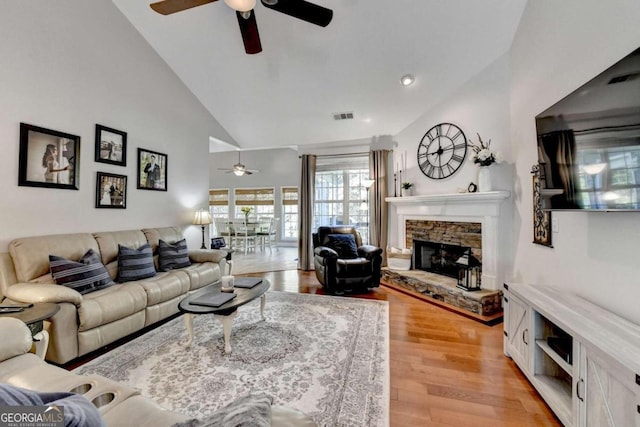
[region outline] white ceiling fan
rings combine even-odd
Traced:
[[[259,170],[257,170],[247,169],[245,165],[241,163],[240,156],[240,151],[238,151],[238,163],[235,164],[232,169],[226,168],[219,168],[217,169],[225,171],[225,173],[233,173],[237,176],[242,176],[246,174],[249,175],[259,172]]]

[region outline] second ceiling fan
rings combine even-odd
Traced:
[[[238,151],[238,163],[234,164],[232,168],[217,168],[220,170],[225,171],[225,173],[233,173],[237,176],[250,175],[259,172],[259,170],[247,169],[245,165],[241,163],[240,155],[240,151]]]
[[[333,10],[302,0],[261,0],[262,4],[267,8],[319,26],[325,27],[332,21]],[[262,49],[254,9],[257,0],[223,0],[227,5],[235,10],[246,53],[251,54],[260,53]],[[218,0],[164,0],[149,5],[153,10],[164,15],[168,15],[188,9],[217,1]]]

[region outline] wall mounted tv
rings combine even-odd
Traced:
[[[540,170],[541,192],[544,209],[557,210],[623,211],[640,210],[640,47],[633,52],[543,112],[536,116],[537,144]]]

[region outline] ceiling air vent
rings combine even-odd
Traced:
[[[614,77],[607,83],[609,84],[613,84],[620,83],[637,79],[639,76],[640,78],[640,72],[632,72],[634,73],[630,73]]]
[[[353,112],[343,112],[341,113],[333,113],[333,119],[337,121],[342,120],[349,120],[354,118],[354,116]]]

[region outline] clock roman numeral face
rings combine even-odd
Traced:
[[[423,137],[418,147],[417,156],[419,166],[422,172],[428,177],[434,179],[442,179],[447,178],[455,173],[462,165],[467,153],[467,141],[465,136],[461,129],[455,125],[450,123],[440,123],[431,128]]]

